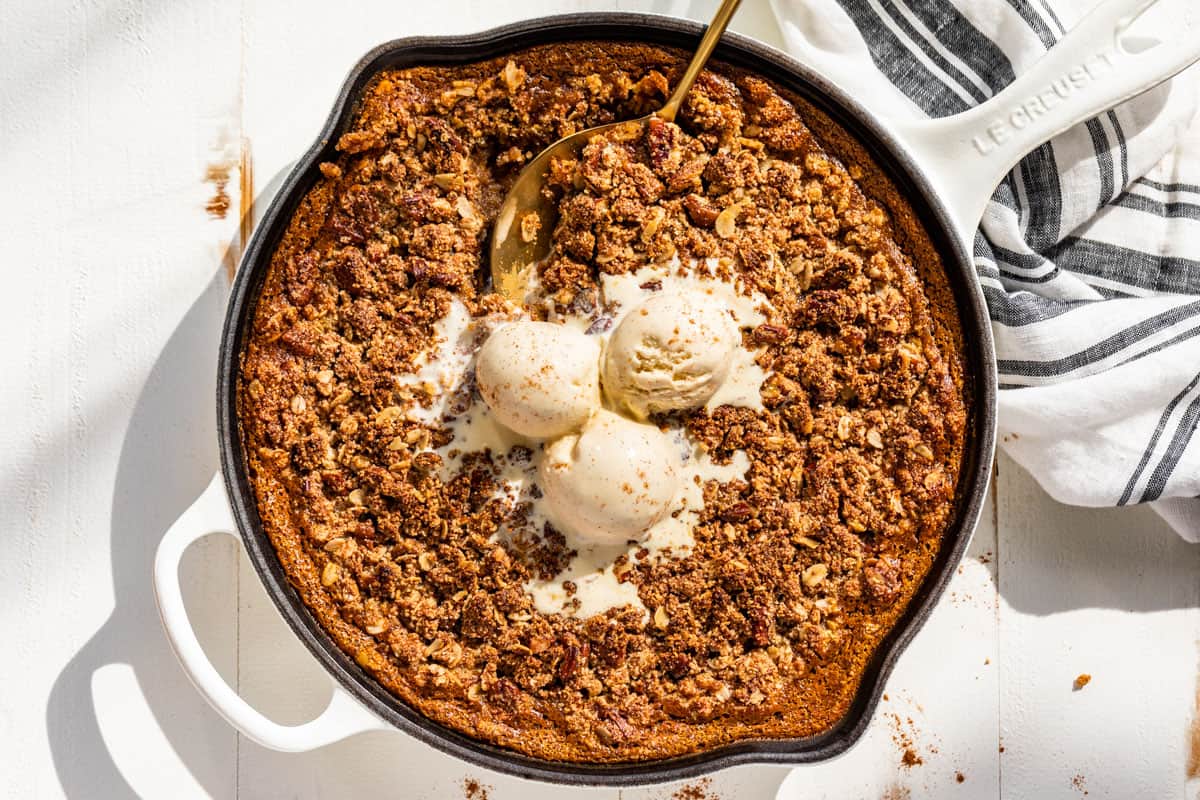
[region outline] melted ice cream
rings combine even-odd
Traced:
[[[496,470],[496,496],[525,529],[542,533],[550,521],[537,477],[544,455],[544,445],[505,428],[481,399],[474,395],[465,412],[451,416],[452,399],[460,395],[474,365],[476,329],[493,321],[471,318],[465,306],[455,299],[447,316],[437,324],[437,345],[415,365],[414,373],[398,377],[399,385],[432,386],[435,399],[429,408],[413,404],[408,417],[423,424],[443,424],[453,434],[450,443],[437,450],[442,459],[441,477],[447,481],[460,471],[465,454],[490,450]],[[647,559],[684,557],[694,548],[693,530],[703,509],[703,487],[709,480],[724,483],[744,479],[751,463],[744,451],[736,451],[728,464],[714,464],[709,453],[680,426],[667,430],[679,455],[679,484],[667,514],[634,543],[594,544],[565,533],[567,550],[574,551],[566,568],[549,580],[533,577],[525,586],[539,612],[587,618],[623,606],[632,606],[647,614],[634,585],[619,579],[613,562],[623,554],[634,565],[640,552]],[[675,292],[698,293],[727,309],[739,331],[747,331],[766,321],[769,303],[759,292],[747,289],[740,277],[733,283],[712,277],[712,263],[698,263],[683,271],[677,259],[664,265],[650,266],[622,275],[601,275],[602,316],[612,319],[610,324],[597,324],[595,316],[548,314],[551,320],[598,337],[604,345],[627,313],[655,294]],[[734,348],[729,374],[704,406],[711,410],[724,404],[762,410],[760,389],[768,374],[755,362],[759,351],[740,346]],[[513,535],[515,531],[502,527],[496,538]]]

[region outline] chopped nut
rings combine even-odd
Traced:
[[[431,552],[423,551],[418,555],[418,565],[422,571],[430,571],[435,565],[436,561],[434,556]]]
[[[536,212],[531,211],[523,215],[520,222],[520,232],[521,240],[526,243],[530,243],[535,241],[539,230],[541,226],[541,222],[540,218]]]
[[[783,326],[769,323],[765,323],[756,327],[753,333],[754,339],[760,343],[778,343],[785,340],[788,334],[788,330]]]
[[[816,563],[807,568],[802,575],[802,581],[806,587],[812,588],[824,581],[828,573],[828,566],[823,563]]]
[[[378,671],[382,669],[385,663],[383,659],[376,650],[370,647],[364,647],[355,652],[355,660],[365,669],[372,671]]]
[[[743,203],[734,203],[721,211],[717,217],[714,226],[715,232],[722,238],[731,238],[734,234],[736,230],[736,224],[737,218],[743,207]]]
[[[739,502],[722,510],[721,515],[725,521],[734,522],[741,522],[749,519],[753,516],[754,511],[748,503],[743,502]]]
[[[666,214],[665,210],[661,207],[654,207],[644,223],[641,234],[641,238],[643,242],[649,241],[657,232],[665,218]]]
[[[510,59],[506,64],[503,71],[503,78],[506,85],[510,92],[519,88],[525,80],[527,72]]]
[[[666,613],[665,608],[661,606],[654,611],[653,619],[655,626],[661,630],[668,627],[670,620],[669,615]]]
[[[339,431],[348,436],[354,435],[358,429],[358,422],[356,418],[352,416],[348,416],[339,424]]]
[[[907,364],[915,362],[922,358],[922,352],[919,344],[907,341],[898,345],[896,351]]]
[[[882,449],[883,443],[881,435],[877,429],[872,428],[867,431],[866,438],[868,444],[875,449]]]
[[[361,489],[354,489],[348,496],[350,503],[356,506],[362,506],[365,501],[365,492]]]
[[[464,187],[464,181],[462,176],[456,173],[441,173],[434,175],[433,181],[440,188],[447,191],[461,191]]]
[[[913,448],[913,452],[927,461],[933,461],[933,452],[929,446],[923,443],[920,443]]]
[[[398,406],[393,405],[384,408],[375,415],[375,420],[377,424],[383,424],[399,418],[403,416],[403,410]]]
[[[339,566],[336,562],[330,561],[325,564],[322,570],[321,577],[321,582],[324,587],[329,587],[335,583],[339,578],[341,574],[341,570]]]
[[[307,402],[302,396],[297,395],[292,398],[290,406],[293,412],[299,414],[304,412],[307,407]]]
[[[477,218],[474,207],[469,199],[466,195],[459,195],[455,204],[455,208],[460,217],[466,220],[473,220]]]
[[[434,659],[447,667],[454,667],[461,661],[463,654],[463,646],[457,642],[447,641],[433,656]]]
[[[323,384],[327,384],[331,383],[335,373],[331,370],[326,369],[318,372],[316,376],[318,383]]]
[[[390,451],[397,451],[407,449],[407,443],[404,436],[395,436],[389,443],[386,449]]]
[[[789,477],[789,484],[792,490],[795,494],[799,495],[802,490],[804,482],[804,465],[800,464],[793,469]]]

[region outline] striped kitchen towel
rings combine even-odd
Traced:
[[[997,189],[975,240],[975,263],[993,318],[1000,381],[999,424],[1001,447],[1060,501],[1089,507],[1150,503],[1186,538],[1200,540],[1200,189],[1200,69],[1194,67],[1167,84],[1065,133],[1026,157]],[[880,116],[955,114],[991,97],[1048,50],[1098,0],[771,0],[786,42],[795,56],[865,98]]]

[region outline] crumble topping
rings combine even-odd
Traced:
[[[544,46],[480,64],[387,71],[368,87],[351,126],[278,247],[260,297],[242,368],[240,407],[248,462],[263,522],[294,585],[336,642],[404,701],[443,724],[504,747],[555,760],[628,761],[684,754],[741,738],[812,735],[833,726],[849,706],[866,663],[919,585],[951,520],[968,414],[952,306],[935,262],[918,270],[897,242],[922,235],[897,225],[898,197],[864,195],[859,182],[874,165],[835,158],[793,102],[764,80],[719,66],[702,74],[675,125],[625,126],[551,169],[561,218],[524,310],[487,291],[486,236],[505,189],[523,164],[554,138],[584,127],[643,114],[660,105],[684,64],[678,53],[642,45],[575,43]],[[634,549],[607,567],[629,602],[589,616],[547,612],[529,587],[555,585],[568,602],[579,581],[551,582],[573,563],[563,535],[514,518],[536,490],[533,448],[496,430],[475,434],[497,444],[468,450],[464,425],[485,425],[469,361],[492,321],[515,316],[575,322],[602,336],[632,296],[662,291],[698,265],[754,303],[736,390],[698,410],[655,420],[678,428],[723,474],[700,485],[684,548],[664,559]]]

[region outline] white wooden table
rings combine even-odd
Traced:
[[[0,293],[4,333],[0,438],[0,634],[0,794],[12,798],[235,797],[460,798],[468,779],[477,779],[491,798],[560,798],[574,793],[480,772],[395,733],[368,734],[306,755],[273,754],[237,737],[195,694],[171,655],[156,616],[149,578],[152,552],[163,531],[202,489],[217,466],[213,406],[215,356],[230,267],[241,247],[240,212],[265,195],[317,132],[344,73],[370,45],[394,36],[472,30],[547,12],[614,7],[601,1],[408,0],[303,4],[281,0],[145,2],[8,0],[0,6],[0,237],[8,289]],[[749,767],[718,774],[692,794],[725,798],[1055,798],[1196,798],[1200,788],[1197,664],[1200,629],[1200,549],[1182,543],[1149,510],[1089,511],[1058,506],[1011,462],[1001,458],[985,517],[950,591],[896,670],[869,733],[855,749],[832,763],[795,770]],[[330,694],[328,680],[276,617],[249,566],[228,539],[208,539],[183,564],[190,612],[213,658],[244,696],[282,722],[303,722],[319,710]],[[775,45],[780,37],[763,0],[748,0],[732,27]],[[616,6],[707,18],[716,0],[645,0]],[[669,798],[677,786],[594,793],[604,797]],[[1079,692],[1071,684],[1083,672],[1093,680]]]

